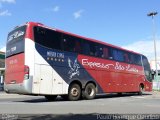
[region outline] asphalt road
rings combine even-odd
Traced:
[[[96,99],[91,100],[69,101],[59,98],[55,101],[51,102],[47,101],[43,96],[30,96],[11,94],[7,94],[3,92],[0,92],[0,114],[4,117],[11,115],[8,117],[17,117],[14,115],[21,114],[28,114],[32,115],[35,114],[39,114],[42,118],[45,117],[49,117],[58,118],[56,117],[61,118],[61,116],[70,116],[69,119],[73,117],[75,117],[74,119],[78,119],[74,115],[78,115],[78,118],[83,116],[84,114],[86,119],[87,118],[92,117],[94,118],[101,119],[105,117],[106,119],[106,116],[102,116],[100,115],[117,114],[115,115],[124,114],[160,114],[160,92],[157,92],[147,93],[141,96],[134,94],[125,94],[121,96],[117,96],[116,94],[108,95],[100,95],[96,97]],[[22,116],[25,117],[25,115]]]

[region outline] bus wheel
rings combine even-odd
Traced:
[[[86,84],[88,85],[86,86],[84,91],[83,92],[83,97],[88,100],[94,99],[96,94],[96,88],[94,84],[92,83],[88,83],[90,84]]]
[[[49,101],[54,101],[57,97],[57,95],[45,95],[45,98]]]
[[[81,97],[81,89],[79,85],[77,84],[71,84],[70,89],[69,87],[68,99],[72,101],[75,101],[80,99]]]
[[[144,89],[144,85],[140,85],[139,88],[139,92],[138,93],[139,95],[143,95]]]

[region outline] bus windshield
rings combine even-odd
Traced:
[[[15,29],[8,34],[7,42],[6,51],[6,57],[8,57],[19,53],[23,53],[24,51],[24,39],[26,30],[26,26],[23,26],[19,27]]]

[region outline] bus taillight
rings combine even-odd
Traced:
[[[27,79],[29,79],[29,66],[25,66],[24,71],[25,75],[24,73],[24,77],[25,81]]]

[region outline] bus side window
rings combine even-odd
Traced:
[[[92,56],[96,56],[96,47],[94,43],[90,42],[89,44],[90,50],[90,55]]]
[[[45,35],[46,31],[44,28],[36,27],[37,33],[40,35]]]
[[[90,47],[88,42],[84,42],[83,45],[82,53],[86,55],[90,55]]]
[[[142,66],[141,60],[141,56],[140,55],[132,54],[130,56],[130,63]]]
[[[109,52],[108,48],[104,47],[103,49],[103,53],[102,57],[105,58],[109,58]]]
[[[129,54],[128,53],[124,53],[124,61],[128,63],[130,63]]]
[[[130,63],[133,64],[134,64],[134,55],[132,53],[130,56]]]
[[[98,57],[102,58],[103,56],[103,49],[101,45],[96,45],[98,46],[95,46],[96,51],[95,56]]]
[[[63,35],[63,50],[66,51],[70,52],[74,52],[75,45],[75,41],[74,37],[67,35]]]
[[[135,55],[135,64],[143,66],[142,65],[141,60],[141,56],[139,55]]]
[[[75,42],[75,49],[74,47],[75,51],[75,52],[80,53],[82,53],[82,48],[81,44],[79,40],[78,40],[76,41]]]
[[[113,56],[114,60],[121,61],[119,62],[124,62],[124,52],[120,50],[117,49],[113,49]]]
[[[63,49],[64,51],[68,51],[69,50],[67,46],[67,39],[64,39],[64,37],[62,43],[63,41],[62,45],[63,43]]]
[[[150,81],[152,81],[152,75],[149,62],[148,61],[146,57],[144,56],[142,56],[142,60],[144,69],[144,71],[146,78]]]
[[[34,27],[34,36],[35,42],[41,45],[52,49],[56,49],[61,50],[61,33],[48,29],[39,27]]]

